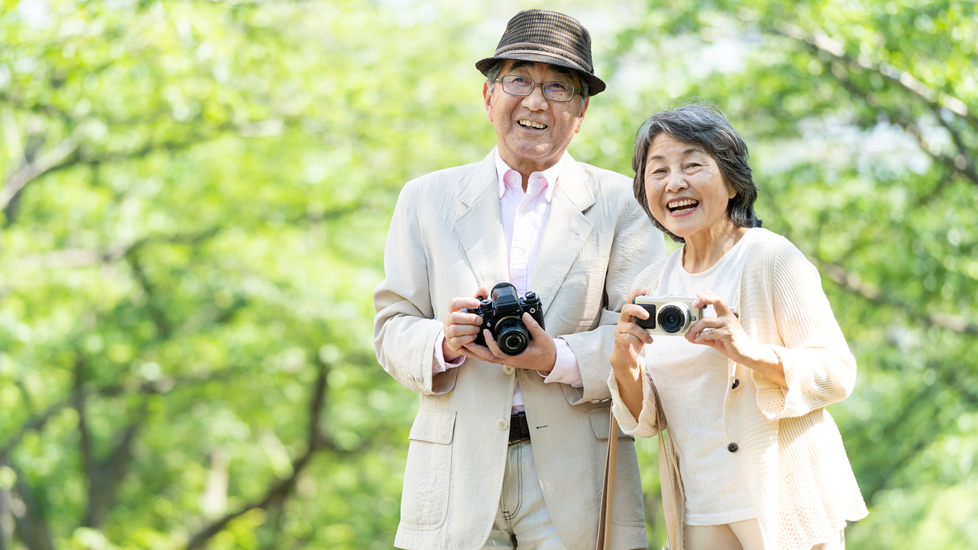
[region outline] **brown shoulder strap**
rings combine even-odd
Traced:
[[[608,445],[599,517],[598,534],[596,550],[610,550],[610,539],[612,508],[614,497],[619,425],[613,413],[610,416],[610,422],[608,438]]]

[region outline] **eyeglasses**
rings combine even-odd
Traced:
[[[539,83],[525,77],[516,75],[506,75],[494,81],[502,83],[503,90],[510,95],[519,96],[530,96],[536,86],[540,86],[544,97],[546,99],[558,102],[567,102],[571,101],[575,93],[581,93],[579,89],[569,83],[558,81],[548,81]]]

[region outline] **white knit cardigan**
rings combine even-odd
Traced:
[[[789,240],[759,227],[751,241],[739,288],[730,306],[739,313],[740,322],[751,339],[774,350],[784,367],[787,390],[743,365],[728,360],[728,381],[723,410],[723,426],[746,476],[767,550],[810,550],[813,546],[827,541],[852,521],[865,517],[868,513],[850,466],[839,431],[825,407],[850,395],[856,378],[856,363],[833,315],[816,269]],[[684,550],[684,495],[673,438],[660,438],[660,476],[671,550]],[[622,404],[613,372],[608,382],[613,398],[613,411],[624,433],[651,438],[668,427],[653,384],[647,375],[643,382],[643,405],[638,420]],[[665,258],[640,273],[632,287],[655,288],[665,262]],[[646,361],[655,361],[649,345],[642,351]]]

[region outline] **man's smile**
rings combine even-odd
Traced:
[[[528,120],[518,120],[518,123],[521,127],[539,129],[545,129],[549,126],[536,122]]]

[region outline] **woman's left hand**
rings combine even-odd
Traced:
[[[788,389],[783,366],[778,355],[769,347],[757,344],[746,332],[740,323],[739,318],[722,300],[719,296],[709,291],[697,292],[697,300],[693,303],[693,307],[713,306],[717,316],[703,318],[692,325],[686,335],[686,339],[691,343],[710,346],[732,360],[756,371],[766,378]]]
[[[717,294],[709,291],[697,292],[697,300],[693,303],[693,307],[704,307],[712,305],[717,315],[716,317],[705,317],[694,323],[686,334],[686,339],[691,343],[710,346],[735,362],[751,366],[756,361],[763,361],[767,355],[773,352],[756,344],[745,331],[739,321],[738,317]]]

